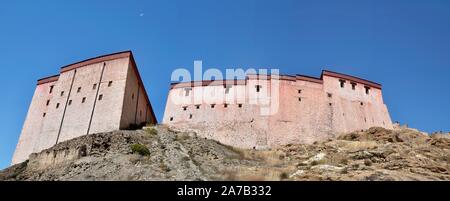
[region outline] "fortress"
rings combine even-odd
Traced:
[[[320,78],[301,75],[269,75],[247,74],[245,79],[235,80],[194,81],[171,84],[162,123],[180,131],[195,131],[199,137],[213,139],[225,144],[248,149],[263,149],[293,143],[311,143],[333,137],[342,133],[365,129],[376,126],[387,128],[393,127],[388,110],[383,101],[381,84],[344,74],[324,70]],[[11,164],[16,164],[27,160],[29,155],[51,147],[60,142],[84,135],[138,127],[148,123],[157,124],[156,118],[133,57],[131,51],[126,51],[93,58],[62,67],[59,75],[39,79]]]
[[[155,116],[132,54],[130,51],[126,51],[97,57],[62,67],[59,75],[49,77],[38,80],[37,86],[13,157],[12,164],[16,164],[25,161],[31,153],[36,153],[51,147],[60,142],[84,135],[95,133],[131,128],[148,123],[158,123]]]
[[[376,126],[387,128],[393,127],[389,113],[382,97],[382,86],[377,83],[344,74],[328,71],[323,71],[320,78],[300,75],[264,76],[255,74],[247,75],[245,80],[222,80],[176,83],[172,84],[167,101],[163,123],[183,131],[195,131],[201,137],[217,140],[222,143],[243,148],[263,149],[281,145],[300,143],[311,143],[348,132],[365,129]],[[265,110],[267,114],[262,114]]]

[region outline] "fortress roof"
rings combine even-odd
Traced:
[[[360,78],[353,76],[335,72],[327,70],[323,70],[320,78],[304,75],[299,74],[293,75],[278,75],[276,79],[294,81],[299,80],[311,82],[321,84],[323,84],[323,77],[326,76],[338,78],[346,80],[357,83],[363,84],[369,87],[380,89],[383,88],[381,84]],[[245,85],[248,79],[256,79],[263,78],[260,80],[268,79],[268,80],[272,79],[273,75],[261,74],[248,74],[245,79],[229,80],[211,80],[180,82],[175,82],[171,83],[171,89],[176,88],[190,87],[201,86],[236,85]]]

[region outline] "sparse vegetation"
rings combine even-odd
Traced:
[[[243,149],[224,145],[215,141],[192,137],[192,133],[170,131],[169,127],[157,126],[149,129],[134,131],[121,131],[89,135],[61,143],[41,153],[37,153],[32,156],[28,165],[17,165],[0,172],[0,180],[102,180],[221,180],[254,181],[303,180],[450,180],[448,164],[449,160],[450,140],[445,136],[429,136],[412,130],[388,130],[376,128],[350,134],[344,134],[340,139],[312,144],[292,144],[264,150]],[[83,154],[79,154],[69,166],[58,157],[58,162],[53,157],[54,153],[62,157],[70,149],[82,150]],[[109,174],[111,166],[116,169]],[[136,154],[128,154],[130,150]]]
[[[130,146],[133,153],[136,154],[136,153],[143,156],[147,156],[150,155],[150,151],[149,150],[145,145],[139,144],[133,144]]]

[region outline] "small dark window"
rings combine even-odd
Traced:
[[[93,84],[93,89],[94,91],[97,87],[97,84]]]
[[[232,86],[226,86],[225,89],[225,94],[229,94],[229,92]]]
[[[99,99],[99,101],[103,99],[103,94],[100,94],[99,97],[98,101]]]
[[[172,117],[170,117],[170,121],[173,121],[175,119]]]
[[[46,115],[46,113],[43,113],[43,117],[47,116]]]
[[[256,92],[260,92],[260,91],[262,87],[261,85],[257,85],[255,86],[256,88]]]
[[[329,106],[332,106],[332,103],[329,103]]]
[[[302,100],[301,96],[300,98],[299,96],[298,101],[301,102]]]
[[[196,109],[200,109],[200,105],[196,105]]]
[[[190,91],[193,89],[190,88],[186,88],[184,89],[185,91],[185,96],[189,96],[190,95]]]
[[[77,93],[80,93],[81,92],[81,88],[80,86],[77,90]]]
[[[365,104],[362,102],[359,104],[362,106]]]
[[[50,89],[49,93],[51,94],[53,92],[54,86],[53,84],[51,87],[50,85]]]
[[[72,100],[69,100],[68,105],[71,105],[72,104]]]
[[[365,90],[366,94],[369,94],[370,92],[370,87],[365,86]]]
[[[189,119],[192,119],[193,115],[191,113],[189,116]]]
[[[185,107],[184,105],[183,110],[186,111],[188,107],[186,105]]]
[[[64,91],[61,91],[61,96],[63,96],[64,95]]]
[[[50,104],[50,100],[47,100],[46,105],[48,106]]]
[[[114,81],[109,81],[108,83],[108,87],[111,87],[113,82]]]
[[[59,108],[60,104],[58,102],[56,105],[56,108]]]
[[[328,98],[332,98],[332,94],[331,93],[327,93]]]
[[[228,104],[224,104],[224,108],[227,108],[228,106]]]
[[[356,88],[356,86],[357,84],[353,82],[351,83],[352,87],[352,90],[355,90]]]
[[[83,97],[82,99],[82,103],[85,103],[86,99],[86,97]]]
[[[243,105],[242,104],[238,104],[238,107],[241,108],[242,108]]]
[[[134,100],[134,92],[132,95],[132,100]]]
[[[211,104],[211,108],[215,108],[215,104]]]
[[[344,80],[340,80],[339,79],[341,88],[344,88],[345,84],[346,81]]]
[[[301,94],[302,92],[302,90],[298,90],[298,94]]]

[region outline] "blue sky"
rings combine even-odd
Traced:
[[[262,0],[182,1],[165,0],[157,1],[89,1],[85,0],[71,1],[30,1],[13,0],[0,2],[0,66],[3,94],[0,100],[1,119],[0,152],[0,169],[9,166],[35,87],[37,79],[58,73],[59,67],[84,59],[124,50],[132,50],[141,73],[158,119],[162,118],[172,70],[182,67],[193,69],[193,60],[203,60],[203,68],[279,68],[282,74],[303,74],[319,76],[322,68],[358,76],[381,83],[384,87],[384,98],[393,119],[428,132],[443,130],[450,131],[450,79],[450,1],[443,0],[417,1],[346,0],[334,1],[317,0],[267,1]]]

